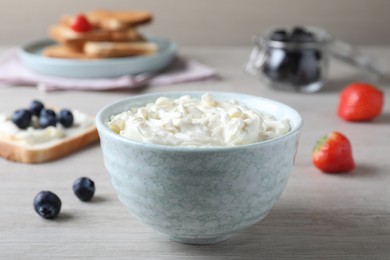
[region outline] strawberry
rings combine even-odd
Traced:
[[[350,142],[347,137],[339,132],[331,132],[318,140],[313,150],[312,159],[314,165],[323,172],[328,173],[344,173],[354,170],[355,164],[352,155],[352,150]]]
[[[383,92],[374,86],[367,83],[353,83],[349,85],[340,93],[339,104],[337,112],[338,116],[348,121],[368,121],[380,115],[382,111],[384,101],[384,97]]]
[[[73,18],[69,26],[73,31],[81,33],[90,31],[92,29],[92,25],[89,22],[85,15],[80,14]]]

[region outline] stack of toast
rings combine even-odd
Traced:
[[[59,24],[49,27],[49,36],[59,44],[50,46],[43,50],[43,54],[48,57],[78,59],[95,59],[112,58],[145,55],[150,55],[156,52],[158,48],[156,44],[148,41],[138,32],[137,27],[143,25],[150,23],[152,20],[152,13],[145,11],[121,11],[95,10],[84,14],[74,15],[66,15],[61,18]]]

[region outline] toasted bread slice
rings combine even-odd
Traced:
[[[85,60],[98,59],[96,58],[88,55],[79,50],[74,48],[70,48],[69,46],[65,45],[54,45],[52,46],[46,47],[43,51],[43,55],[47,57],[56,58],[78,59]]]
[[[101,58],[120,57],[132,56],[145,55],[151,55],[157,51],[158,47],[155,43],[147,42],[87,42],[84,46],[84,53],[89,57]]]
[[[47,47],[43,50],[43,55],[49,57],[56,58],[79,59],[84,60],[88,60],[108,58],[127,57],[131,56],[150,55],[154,53],[158,50],[158,46],[154,43],[148,42],[86,42],[83,46],[82,51],[72,48],[70,48],[66,45],[55,45]]]
[[[4,125],[14,123],[5,121],[0,122],[0,157],[13,161],[24,163],[33,163],[31,164],[41,163],[57,159],[73,153],[94,142],[98,141],[99,138],[98,133],[92,118],[89,119],[93,121],[90,125],[84,126],[82,128],[76,125],[71,130],[64,129],[64,136],[56,136],[48,135],[50,136],[49,140],[41,141],[36,143],[32,143],[26,139],[21,138],[21,136],[26,137],[28,131],[34,131],[33,129],[23,130],[19,130],[18,134],[12,134],[12,130],[12,125],[8,125],[11,129],[5,130]],[[40,129],[35,131],[46,131],[49,133],[53,133],[55,127],[50,127],[43,130]]]
[[[51,38],[57,41],[66,45],[78,46],[82,46],[85,42],[90,41],[111,41],[115,42],[126,41],[144,41],[143,37],[133,28],[127,28],[122,30],[112,31],[95,29],[87,32],[81,33],[75,32],[70,28],[66,26],[62,25],[54,25],[49,28],[49,34]]]
[[[146,24],[152,21],[153,16],[152,16],[151,12],[145,11],[121,11],[99,10],[95,10],[87,13],[86,15],[89,21],[94,25],[104,29],[113,30],[123,29],[125,28],[137,26],[142,24]]]

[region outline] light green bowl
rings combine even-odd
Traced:
[[[136,96],[105,106],[97,116],[96,121],[101,141],[105,165],[111,177],[112,183],[121,202],[144,223],[167,235],[173,240],[184,243],[197,244],[206,244],[221,241],[227,238],[234,232],[255,224],[267,215],[285,188],[293,164],[302,123],[301,116],[295,110],[284,104],[260,97],[231,93],[210,92],[218,100],[227,100],[234,99],[251,108],[274,115],[278,119],[289,118],[292,130],[288,133],[278,138],[258,143],[233,147],[198,148],[176,147],[134,142],[112,132],[106,125],[110,116],[154,101],[161,96],[176,98],[187,94],[194,97],[199,97],[205,93],[193,92],[171,92]]]
[[[155,43],[158,47],[158,51],[154,55],[117,58],[110,58],[95,60],[83,60],[45,57],[42,53],[45,48],[57,44],[49,39],[32,42],[18,49],[18,53],[19,57],[26,67],[38,73],[59,77],[82,78],[108,78],[119,77],[127,75],[136,75],[144,73],[152,73],[163,69],[170,65],[176,56],[177,44],[165,39],[157,37],[147,36],[148,41]]]

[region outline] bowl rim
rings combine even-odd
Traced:
[[[275,100],[263,97],[237,92],[209,91],[166,91],[162,92],[156,92],[137,95],[115,101],[101,108],[95,119],[96,124],[99,134],[103,132],[112,138],[131,145],[155,150],[178,152],[204,152],[227,151],[234,151],[264,146],[287,139],[291,136],[300,132],[303,126],[303,118],[297,110],[286,104]],[[287,108],[297,115],[297,124],[294,129],[291,130],[287,133],[281,136],[271,139],[254,143],[234,146],[210,146],[204,147],[182,146],[173,146],[158,144],[133,141],[113,132],[113,131],[108,128],[104,121],[103,114],[108,110],[117,105],[135,100],[151,98],[157,98],[161,96],[175,96],[179,97],[185,95],[194,95],[199,96],[207,93],[214,95],[232,95],[239,96],[236,101],[240,102],[239,98],[255,98],[267,101]],[[246,106],[248,104],[240,103]]]

